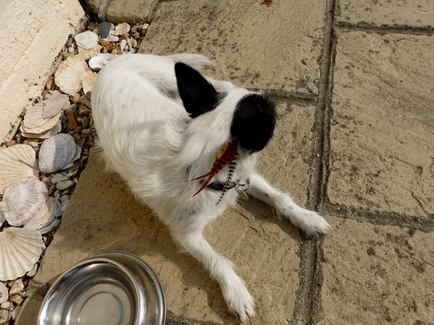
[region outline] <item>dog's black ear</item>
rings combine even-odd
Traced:
[[[185,108],[192,118],[194,118],[215,108],[218,101],[218,93],[214,88],[199,72],[187,65],[182,63],[175,63],[175,71],[179,93]]]
[[[262,150],[273,135],[276,123],[276,114],[274,104],[263,96],[256,94],[251,94],[246,96],[238,102],[231,125],[231,132],[233,136],[237,138],[241,146],[254,152]]]

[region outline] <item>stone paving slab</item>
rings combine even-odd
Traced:
[[[434,75],[434,62],[431,54],[434,50],[434,37],[390,34],[382,35],[359,32],[349,32],[337,34],[336,62],[334,69],[334,84],[332,100],[333,115],[331,119],[330,142],[330,173],[327,188],[327,195],[331,203],[416,216],[427,217],[434,213],[434,116],[433,112],[434,90],[432,79]]]
[[[322,325],[373,324],[371,325],[386,324],[408,325],[413,324],[433,324],[434,306],[434,250],[432,246],[434,239],[434,233],[428,233],[390,226],[376,226],[351,220],[326,216],[334,230],[323,239],[324,260],[321,264],[324,278],[321,293],[323,318],[318,324]]]
[[[1,55],[0,66],[0,144],[11,139],[11,130],[15,130],[19,123],[18,117],[30,102],[40,95],[50,74],[50,69],[55,59],[65,44],[70,34],[74,34],[80,19],[84,16],[84,12],[77,0],[65,1],[48,0],[44,1],[22,0],[18,1],[10,0],[0,0],[0,51]]]
[[[237,0],[217,1],[213,0],[195,1],[171,1],[160,3],[154,15],[154,19],[139,50],[140,53],[167,54],[187,52],[204,54],[212,59],[217,65],[210,75],[221,80],[235,80],[248,88],[272,90],[276,92],[296,92],[309,98],[318,93],[319,63],[323,41],[323,32],[326,0],[286,1],[275,1],[268,7],[263,2],[255,0],[241,1]]]
[[[392,1],[388,0],[337,0],[338,8],[336,17],[339,22],[355,24],[362,23],[373,24],[379,26],[385,25],[396,26],[428,27],[433,29],[434,25],[434,2],[430,0],[416,0],[412,1],[402,0],[396,0]]]
[[[116,173],[105,173],[103,163],[93,151],[63,218],[61,225],[46,252],[34,281],[45,283],[85,257],[102,250],[119,249],[136,254],[153,267],[160,279],[164,288],[171,319],[213,322],[217,324],[233,324],[238,321],[228,311],[217,283],[211,279],[202,266],[191,257],[181,253],[171,238],[167,229],[150,210],[137,202]],[[237,272],[246,282],[249,290],[256,300],[256,323],[261,324],[284,324],[293,314],[295,295],[299,281],[299,231],[287,222],[282,222],[273,218],[273,212],[263,203],[252,199],[247,203],[242,202],[235,210],[229,210],[208,229],[205,235],[215,250],[223,254],[235,263]],[[310,156],[314,108],[283,104],[278,104],[279,126],[275,137],[265,150],[259,166],[264,176],[292,193],[296,202],[302,205],[307,200],[308,167],[305,162]],[[291,157],[298,157],[293,162]]]

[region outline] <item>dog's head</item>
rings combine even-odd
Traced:
[[[237,139],[241,147],[251,152],[257,152],[263,149],[273,135],[276,123],[276,114],[274,106],[266,97],[256,93],[249,93],[238,100],[234,106],[230,129],[231,136]],[[182,63],[176,63],[175,68],[178,90],[184,106],[186,110],[193,119],[216,109],[226,92],[218,92],[199,72],[187,65]]]

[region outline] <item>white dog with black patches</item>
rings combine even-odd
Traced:
[[[196,70],[212,64],[205,56],[190,54],[163,56],[134,54],[119,57],[108,63],[97,76],[92,93],[92,111],[101,147],[108,165],[123,177],[138,200],[152,208],[169,228],[173,237],[183,248],[200,261],[220,285],[225,299],[231,311],[239,316],[243,323],[254,316],[254,299],[249,293],[244,282],[235,272],[232,262],[215,252],[203,236],[203,229],[229,206],[234,206],[239,196],[251,195],[271,205],[282,218],[287,218],[308,235],[325,234],[331,229],[325,219],[315,212],[306,210],[296,205],[289,196],[273,188],[254,170],[259,151],[263,149],[273,134],[276,122],[275,106],[262,95],[237,87],[230,82],[218,81],[203,76]]]

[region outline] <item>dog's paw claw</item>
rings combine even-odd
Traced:
[[[231,288],[224,293],[225,298],[230,310],[239,318],[242,323],[246,323],[250,319],[254,318],[255,314],[254,309],[254,299],[249,293],[242,280],[238,277],[232,284]]]
[[[234,315],[235,313],[243,324],[244,323],[248,322],[248,320],[254,318],[255,314],[254,310],[254,306],[253,304],[251,305],[245,305],[243,306],[243,310],[239,311],[234,311]]]
[[[305,232],[308,237],[326,234],[331,231],[331,227],[323,217],[316,212],[303,209],[302,213],[299,215],[298,222],[298,227]]]

